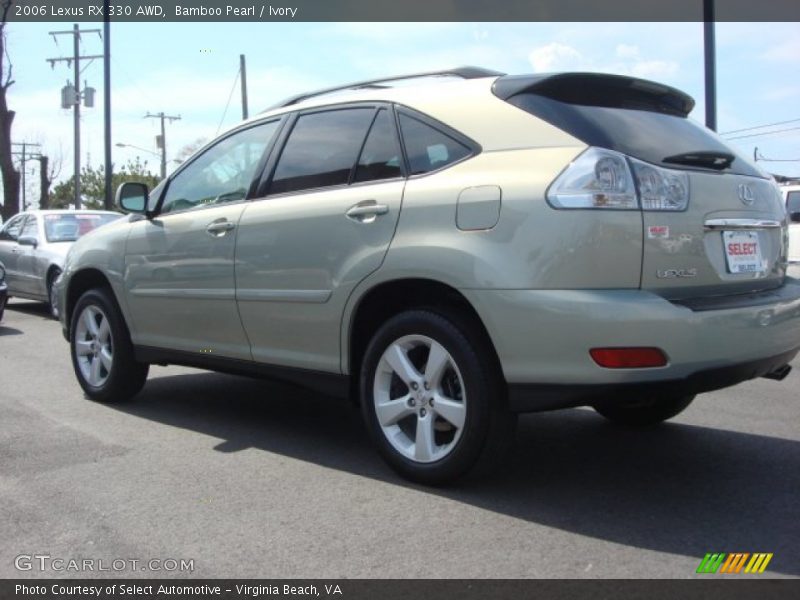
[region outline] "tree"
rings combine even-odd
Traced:
[[[81,180],[82,204],[85,208],[94,209],[103,209],[105,192],[105,174],[103,165],[95,169],[89,166],[84,166],[81,172]],[[147,168],[147,163],[141,161],[138,156],[134,161],[128,161],[119,172],[112,172],[112,188],[115,189],[124,182],[133,181],[147,184],[151,189],[159,183],[160,178],[152,174]],[[55,186],[50,198],[50,207],[55,208],[68,208],[74,200],[74,175],[67,180],[60,183]]]
[[[11,130],[16,111],[10,110],[7,103],[7,91],[14,84],[13,75],[13,68],[8,51],[6,35],[7,18],[14,0],[1,0],[0,5],[0,145],[0,173],[3,185],[3,201],[2,214],[4,222],[19,211],[20,181],[20,172],[15,168],[12,155]]]
[[[172,159],[174,163],[179,165],[181,164],[198,150],[204,146],[207,142],[207,138],[203,137],[198,137],[193,141],[183,146],[178,152],[175,159]]]
[[[51,163],[49,157],[45,155],[40,155],[38,159],[40,164],[39,172],[40,182],[40,198],[39,205],[41,209],[46,209],[50,208],[50,200],[51,192],[50,190],[53,180],[57,178],[61,170],[61,160],[60,155],[56,157],[55,161]]]

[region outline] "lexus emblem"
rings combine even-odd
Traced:
[[[751,207],[754,203],[756,198],[752,187],[746,184],[740,184],[738,187],[738,195],[743,204]]]

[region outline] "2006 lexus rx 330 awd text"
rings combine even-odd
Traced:
[[[367,82],[296,96],[225,133],[199,151],[153,190],[128,182],[117,191],[118,204],[131,215],[75,243],[59,282],[61,320],[79,383],[91,399],[107,402],[132,398],[144,385],[150,364],[180,364],[295,381],[330,394],[357,398],[376,448],[394,469],[417,482],[440,483],[493,464],[512,438],[517,413],[588,405],[610,420],[632,426],[652,425],[678,414],[699,394],[760,376],[783,379],[800,347],[800,282],[787,276],[787,217],[774,181],[687,116],[695,104],[689,96],[665,85],[628,77],[574,73],[512,77],[473,67],[445,72]]]

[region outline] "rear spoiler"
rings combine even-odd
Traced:
[[[625,76],[596,73],[560,73],[556,74],[501,76],[493,83],[492,92],[504,101],[523,92],[546,97],[562,102],[572,104],[614,108],[625,108],[670,114],[683,117],[687,117],[696,104],[691,96],[672,87],[646,80]]]

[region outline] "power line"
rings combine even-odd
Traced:
[[[797,127],[787,128],[760,133],[746,135],[727,138],[727,141],[763,136],[792,131],[800,130],[800,126]]]
[[[740,129],[730,131],[719,134],[723,136],[727,135],[759,129],[792,123],[800,121],[800,118],[773,123]]]
[[[215,136],[219,133],[227,113],[234,92],[238,81],[240,76],[241,70],[237,70],[236,76],[232,85],[226,105],[223,115],[219,123],[218,127],[216,131]]]

